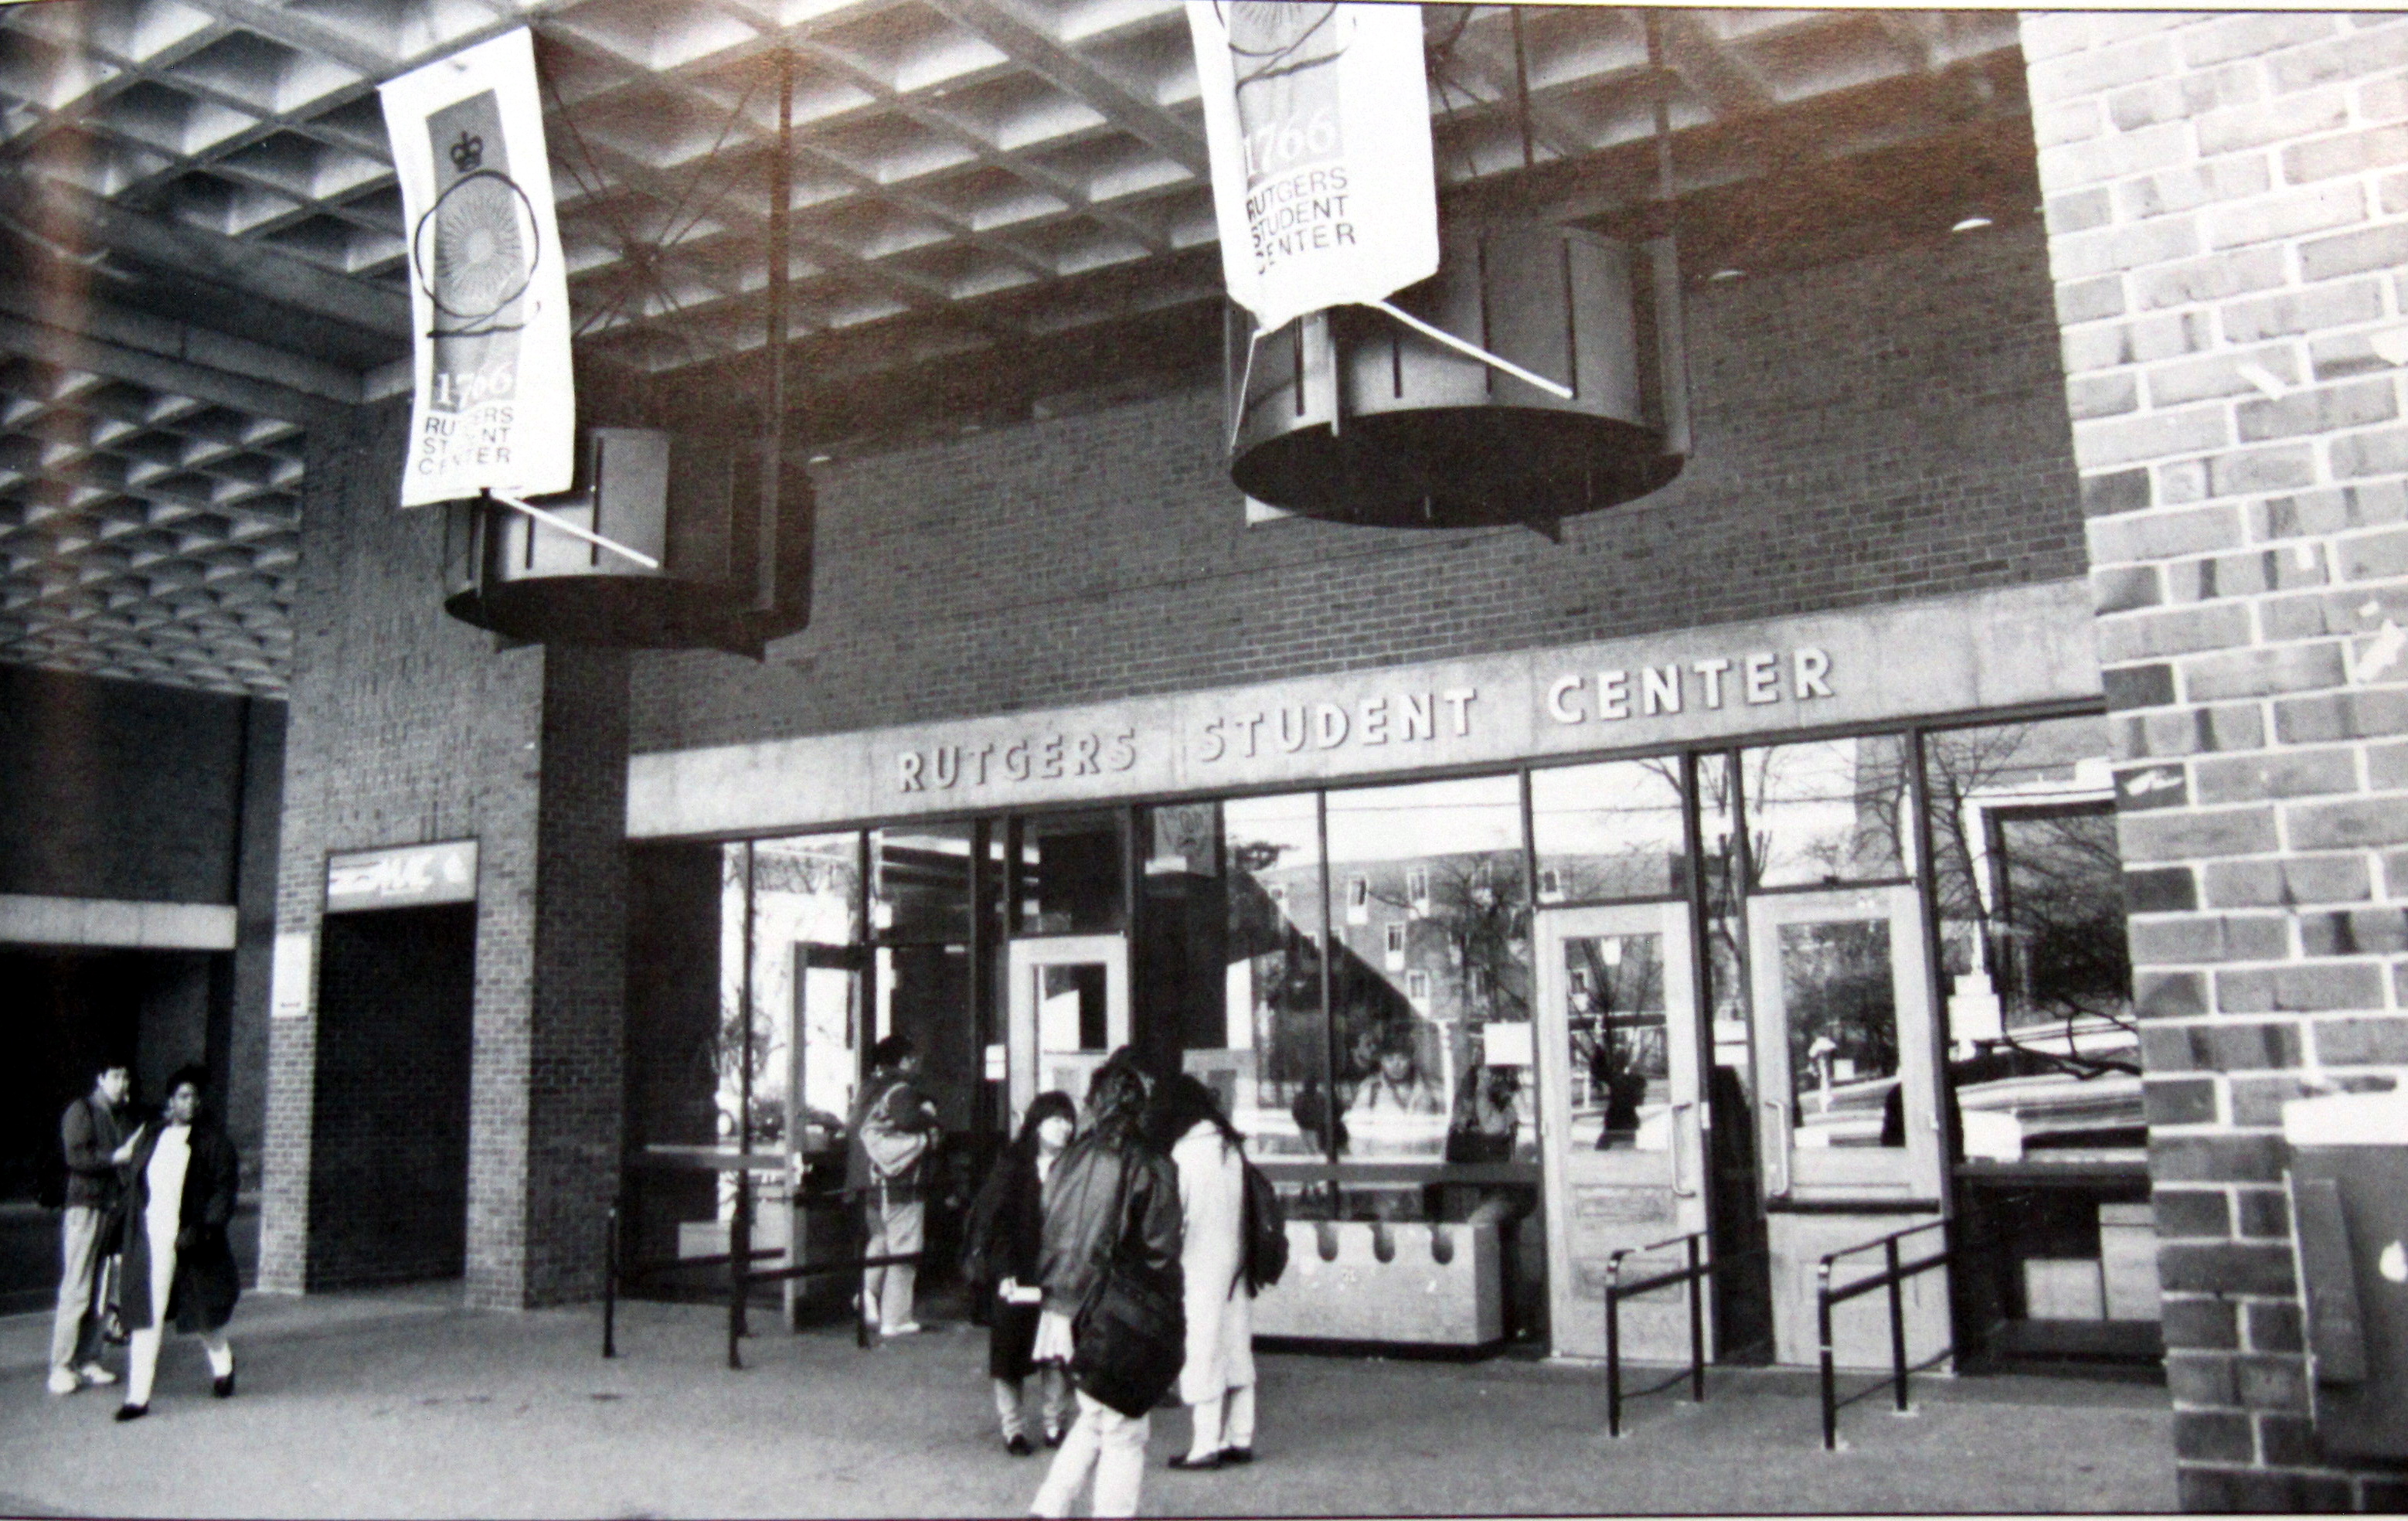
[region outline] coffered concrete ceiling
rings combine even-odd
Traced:
[[[806,374],[867,377],[1101,336],[1153,313],[1210,306],[1221,290],[1200,110],[1182,9],[1177,0],[39,0],[0,7],[0,257],[28,273],[0,291],[0,659],[269,696],[282,691],[305,433],[335,409],[399,389],[408,320],[399,203],[374,87],[418,65],[521,24],[534,25],[580,357],[655,378],[741,360],[764,342],[767,197],[782,58],[794,70],[793,357]],[[1682,196],[1702,208],[1799,175],[2022,118],[2014,16],[2002,12],[1670,10],[1661,13],[1663,68],[1651,68],[1641,13],[1596,6],[1522,7],[1528,155],[1508,7],[1426,7],[1440,178],[1452,195],[1519,195],[1554,216],[1603,217],[1652,194],[1654,102],[1668,95]],[[1766,234],[1761,211],[1699,230],[1734,247]]]

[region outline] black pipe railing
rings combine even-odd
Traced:
[[[1909,1373],[1931,1367],[1953,1355],[1953,1343],[1911,1369],[1908,1364],[1901,1284],[1919,1274],[1947,1266],[1954,1256],[1955,1233],[1948,1219],[1928,1222],[1823,1256],[1819,1260],[1816,1300],[1820,1359],[1820,1386],[1823,1443],[1825,1451],[1836,1451],[1838,1409],[1888,1385],[1894,1388],[1897,1413],[1910,1412]],[[1835,1305],[1881,1289],[1886,1289],[1892,1367],[1889,1377],[1842,1400],[1837,1399],[1832,1310]],[[1841,1258],[1877,1249],[1885,1253],[1885,1270],[1835,1290],[1831,1285],[1834,1263]],[[1910,1262],[1901,1262],[1900,1241],[1935,1228],[1943,1232],[1943,1243],[1939,1251]]]
[[[729,1270],[727,1359],[730,1370],[741,1370],[740,1340],[748,1334],[747,1307],[752,1285],[838,1273],[858,1273],[876,1268],[921,1264],[922,1253],[850,1256],[818,1262],[801,1262],[756,1272],[751,1264],[787,1256],[785,1248],[752,1250],[750,1245],[751,1206],[749,1171],[738,1170],[736,1208],[730,1226],[730,1252],[663,1258],[636,1263],[621,1262],[622,1204],[614,1200],[606,1216],[602,1356],[615,1357],[616,1300],[623,1281],[700,1268],[724,1267]],[[872,1344],[868,1295],[855,1295],[855,1345],[866,1348]],[[867,1186],[838,1190],[833,1197],[853,1199],[872,1190]]]
[[[1616,1250],[1609,1256],[1604,1307],[1606,1338],[1609,1435],[1621,1436],[1622,1408],[1626,1394],[1622,1385],[1620,1309],[1624,1300],[1675,1284],[1686,1284],[1690,1359],[1686,1370],[1644,1389],[1630,1392],[1627,1398],[1640,1398],[1672,1387],[1685,1377],[1690,1384],[1692,1403],[1702,1403],[1704,1398],[1705,1330],[1702,1299],[1704,1285],[1713,1275],[1765,1251],[1759,1247],[1714,1257],[1706,1256],[1707,1232],[1698,1231],[1641,1246]],[[1686,1265],[1624,1284],[1620,1279],[1625,1257],[1677,1245],[1685,1247]]]

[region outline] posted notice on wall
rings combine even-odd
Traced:
[[[414,340],[414,400],[400,505],[407,508],[475,495],[487,489],[518,496],[566,491],[573,481],[575,421],[568,306],[530,33],[522,27],[383,84],[380,92],[403,201]]]
[[[1188,0],[1187,10],[1206,120],[1216,212],[1228,292],[1267,330],[1330,306],[1379,301],[1437,271],[1440,251],[1420,6],[1297,3],[1287,0]]]

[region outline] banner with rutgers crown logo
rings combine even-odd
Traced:
[[[400,505],[406,508],[474,495],[484,490],[521,495],[566,491],[573,481],[575,420],[568,305],[530,34],[522,27],[384,84],[380,90],[403,202],[414,337],[414,402]]]
[[[1437,271],[1440,251],[1420,7],[1409,5],[1297,3],[1293,0],[1188,0],[1187,9],[1206,120],[1217,217],[1227,291],[1266,330],[1327,306],[1377,302]]]

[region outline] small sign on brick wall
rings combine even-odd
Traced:
[[[356,852],[328,857],[326,912],[335,912],[473,901],[476,897],[477,842],[472,839]]]
[[[281,932],[276,937],[271,970],[271,1013],[277,1019],[306,1017],[309,1013],[312,986],[314,936],[306,932]]]

